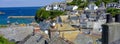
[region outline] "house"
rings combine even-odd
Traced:
[[[93,3],[92,3],[88,5],[89,6],[84,9],[84,14],[86,14],[86,17],[91,21],[99,21],[97,20],[101,18],[104,19],[106,15],[105,11],[106,13],[106,9],[103,2],[102,4],[101,2],[100,6],[97,6]]]
[[[78,6],[73,6],[72,10],[77,10],[78,8]]]
[[[72,11],[73,6],[67,6],[66,9],[68,11]]]
[[[55,5],[53,8],[53,10],[59,10],[60,8],[59,9],[58,5]]]
[[[103,1],[101,4],[100,2],[99,8],[105,8],[105,3]]]
[[[70,15],[78,15],[79,13],[78,9],[77,11],[78,7],[79,6],[66,6],[66,9],[64,10],[68,11],[67,14]]]
[[[92,3],[88,5],[89,6],[84,9],[86,10],[94,10],[98,9],[98,5],[97,7],[94,3]]]
[[[47,5],[45,9],[48,11],[52,9],[52,7],[48,5],[48,7]]]
[[[71,11],[77,10],[78,8],[78,6],[74,5],[76,6],[68,6],[67,5],[66,10]]]
[[[114,3],[109,3],[105,6],[108,8],[116,8],[120,5],[118,3],[112,2]]]
[[[66,2],[62,2],[58,3],[60,2],[56,2],[50,5],[48,5],[44,8],[47,10],[59,10],[64,11],[66,7]]]
[[[50,24],[50,22],[42,21],[44,22],[40,22],[39,25],[41,30],[44,31],[50,29],[51,22]]]

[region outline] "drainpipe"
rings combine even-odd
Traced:
[[[49,28],[48,33],[50,40],[51,38],[51,32]]]
[[[112,15],[111,14],[107,14],[106,17],[107,21],[106,19],[106,23],[112,23],[113,22]]]

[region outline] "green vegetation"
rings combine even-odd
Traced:
[[[45,10],[46,9],[41,8],[43,9],[38,10],[37,13],[37,17],[40,18],[47,19],[50,15],[49,16],[50,12]]]
[[[79,0],[74,0],[70,3],[67,3],[67,5],[76,5],[80,7],[78,8],[83,8],[87,6],[89,3],[87,0],[86,2]],[[104,2],[106,4],[112,2],[118,2],[118,0],[98,0],[94,2],[97,6],[101,4],[100,3]]]
[[[84,2],[80,0],[74,0],[70,3],[66,3],[69,5],[79,5]]]
[[[0,44],[16,44],[13,42],[11,42],[6,39],[2,36],[0,36]]]
[[[49,19],[52,19],[56,17],[64,14],[66,12],[62,11],[56,10],[47,11],[43,8],[41,9],[39,9],[36,14],[35,18],[37,22]]]
[[[64,11],[60,11],[56,10],[47,11],[43,8],[41,9],[39,9],[36,14],[35,18],[37,22],[40,21],[47,20],[48,19],[52,19],[56,17],[65,13]],[[88,5],[90,3],[87,1],[78,0],[74,0],[70,3],[67,3],[67,5],[76,5],[80,8],[77,9],[82,9]],[[114,2],[118,2],[118,0],[98,0],[92,3],[95,3],[97,6],[101,4],[100,3],[104,2],[106,6],[107,3]],[[112,14],[113,16],[117,13],[120,13],[120,9],[109,8],[108,7],[107,12]]]
[[[74,0],[70,3],[67,3],[67,5],[76,5],[80,8],[77,9],[82,8],[83,8],[87,6],[88,5],[88,1],[85,2],[80,0]]]
[[[110,0],[101,0],[106,4],[111,2],[111,0]]]
[[[114,2],[118,2],[120,0],[102,0],[103,2],[107,4],[107,3]]]
[[[94,2],[97,6],[101,5],[99,4],[103,2],[100,0],[96,0],[98,1]]]
[[[107,14],[108,13],[112,14],[113,18],[116,14],[120,14],[120,9],[110,8],[108,8],[107,10]]]
[[[119,2],[119,0],[112,0],[112,2]]]
[[[105,4],[113,2],[118,2],[120,0],[96,0],[98,1],[94,2],[97,6],[101,4],[100,3],[104,2]]]

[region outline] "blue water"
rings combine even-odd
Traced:
[[[8,19],[8,16],[35,16],[37,10],[41,8],[42,7],[10,7],[8,8],[0,8],[0,12],[4,12],[6,14],[0,14],[0,25],[4,25],[8,23],[6,22],[9,21],[12,23],[16,22],[21,23],[30,23],[33,22],[31,21],[35,19],[30,18],[32,19],[28,18],[20,18]]]

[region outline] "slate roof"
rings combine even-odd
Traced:
[[[118,40],[117,40],[109,44],[120,44],[120,39]]]
[[[90,42],[94,42],[91,40],[93,39],[83,34],[78,34],[78,35],[74,41],[75,44],[81,44],[79,43],[84,44],[88,44]]]
[[[66,41],[59,37],[55,37],[57,38],[52,39],[50,43],[48,44],[68,44]]]

